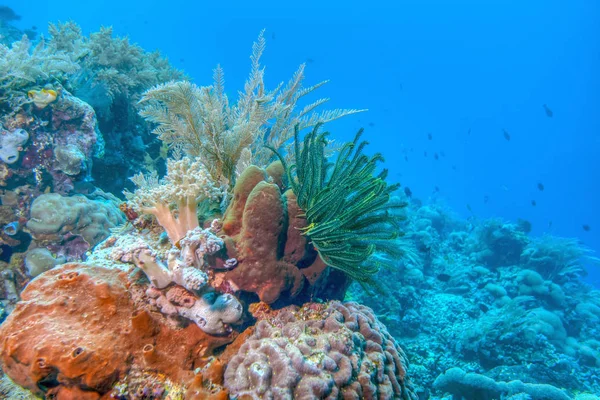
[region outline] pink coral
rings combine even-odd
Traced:
[[[235,356],[230,360],[225,375],[225,385],[232,395],[250,399],[276,398],[281,399],[394,399],[415,400],[416,396],[406,375],[407,360],[405,354],[384,326],[375,316],[372,310],[356,303],[344,303],[333,301],[326,304],[307,304],[302,308],[288,307],[257,323],[254,333],[248,337]]]

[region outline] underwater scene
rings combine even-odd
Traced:
[[[600,3],[596,1],[444,0],[255,2],[0,0],[0,399],[109,400],[281,400],[285,399],[470,400],[600,400],[600,62]]]

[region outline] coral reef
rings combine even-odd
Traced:
[[[415,250],[408,251],[396,270],[382,270],[377,277],[385,291],[395,295],[374,298],[353,285],[349,291],[349,298],[372,307],[394,336],[401,341],[411,359],[410,372],[420,396],[433,399],[443,398],[445,391],[458,398],[495,398],[523,395],[532,398],[569,398],[578,391],[597,393],[600,389],[598,378],[600,347],[597,340],[600,311],[599,293],[580,279],[585,273],[585,266],[598,262],[576,240],[548,237],[530,238],[519,224],[506,223],[495,219],[477,222],[459,220],[443,207],[435,204],[422,205],[414,200],[408,209],[408,218],[402,229],[408,233],[402,240]],[[551,386],[542,390],[547,396],[530,392],[528,387]],[[467,382],[452,368],[458,368],[469,377]],[[472,382],[486,386],[485,391],[469,386]],[[453,371],[442,379],[447,370]]]
[[[314,111],[328,99],[317,100],[300,109],[299,102],[326,82],[303,88],[304,64],[287,83],[267,91],[260,59],[266,47],[263,32],[253,46],[250,75],[236,103],[228,103],[222,68],[215,68],[213,86],[196,87],[157,53],[149,53],[105,28],[86,37],[75,23],[50,25],[50,39],[38,41],[0,20],[0,36],[7,32],[14,41],[0,40],[0,363],[5,374],[0,382],[0,396],[69,399],[339,399],[440,399],[447,398],[592,399],[600,390],[600,293],[581,281],[589,264],[599,262],[577,240],[551,237],[530,238],[530,223],[456,218],[443,207],[393,195],[397,185],[387,184],[385,170],[378,172],[381,155],[367,156],[359,134],[332,158],[331,143],[320,124],[363,110]],[[377,281],[381,296],[353,284]],[[98,186],[119,193],[126,186],[125,203]],[[315,128],[301,140],[300,131]],[[399,341],[411,357],[410,366]]]
[[[93,172],[99,179],[96,185],[119,193],[128,182],[123,178],[139,171],[144,164],[144,156],[147,150],[157,154],[161,151],[138,112],[136,105],[142,93],[153,86],[171,80],[185,79],[185,75],[172,67],[158,52],[148,53],[125,38],[113,37],[111,27],[104,28],[88,37],[82,35],[81,29],[73,22],[49,25],[49,40],[41,40],[35,45],[26,35],[9,45],[0,44],[0,126],[12,130],[18,128],[26,129],[35,142],[36,134],[23,126],[16,126],[14,119],[34,121],[41,117],[47,120],[51,118],[52,112],[46,109],[52,108],[54,102],[60,102],[64,92],[70,92],[80,100],[94,108],[99,119],[97,127],[95,113],[93,122],[98,138],[100,129],[106,138],[106,158],[100,147],[94,155],[80,146],[52,152],[61,156],[60,169],[69,175],[78,175],[77,164],[84,160],[87,165],[86,173],[92,173],[92,155],[96,158],[97,164]],[[42,164],[40,159],[34,159],[35,164]],[[45,140],[52,143],[52,135]],[[44,148],[51,148],[56,146],[47,144]],[[32,151],[30,155],[45,153]]]
[[[98,116],[99,127],[106,139],[106,156],[97,159],[93,169],[99,187],[117,194],[129,183],[125,178],[140,171],[144,166],[145,155],[151,152],[155,158],[159,153],[160,146],[151,134],[148,126],[138,114],[138,102],[143,92],[155,85],[174,80],[188,79],[183,73],[170,65],[167,59],[161,56],[159,52],[149,52],[130,42],[128,38],[115,37],[111,27],[104,27],[88,36],[83,35],[80,27],[73,22],[49,24],[50,37],[47,46],[60,54],[65,54],[80,67],[64,85],[78,97],[87,102],[95,109]]]

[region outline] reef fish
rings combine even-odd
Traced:
[[[511,140],[511,136],[504,128],[503,131],[503,135],[506,140],[509,141]]]
[[[546,104],[543,104],[543,107],[547,116],[551,118],[552,116],[553,118],[553,111],[551,109],[550,110]]]

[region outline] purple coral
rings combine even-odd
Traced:
[[[276,317],[259,321],[254,333],[249,337],[229,363],[225,375],[225,385],[233,396],[255,399],[271,398],[288,399],[397,399],[416,400],[406,373],[407,362],[405,354],[384,326],[375,316],[372,310],[356,303],[344,303],[335,301],[322,305],[310,304],[300,309],[289,307],[279,312]]]

